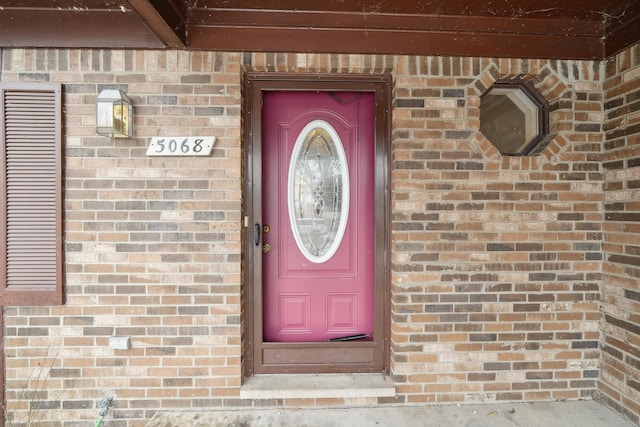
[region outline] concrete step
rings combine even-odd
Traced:
[[[241,388],[240,397],[248,399],[275,399],[298,398],[351,398],[384,397],[395,396],[395,386],[389,377],[381,374],[325,374],[321,375],[309,374],[301,374],[299,375],[260,375],[248,378]]]

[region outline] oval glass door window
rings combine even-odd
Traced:
[[[323,263],[330,259],[337,251],[344,235],[349,211],[349,174],[344,147],[335,129],[327,121],[315,120],[306,125],[300,133],[294,146],[289,168],[288,181],[288,205],[291,228],[298,247],[307,259],[314,263]]]

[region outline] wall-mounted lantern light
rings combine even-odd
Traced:
[[[117,138],[130,138],[132,135],[132,103],[125,93],[119,90],[107,89],[101,92],[97,98],[97,117],[96,121],[97,125],[96,132],[100,135]]]

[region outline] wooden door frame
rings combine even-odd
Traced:
[[[388,372],[389,365],[390,305],[390,192],[389,188],[390,178],[388,163],[390,151],[391,119],[391,77],[387,75],[360,75],[257,73],[245,73],[243,85],[244,196],[243,277],[243,359],[244,377],[259,374]],[[255,245],[254,225],[262,223],[262,94],[269,91],[342,91],[374,93],[375,111],[374,137],[375,151],[375,258],[374,341],[302,343],[268,343],[263,341],[262,290],[262,241]],[[339,362],[328,364],[320,362],[327,354]]]

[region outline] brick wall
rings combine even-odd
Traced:
[[[205,53],[124,51],[12,50],[4,52],[4,80],[64,82],[65,128],[65,211],[66,305],[57,307],[6,308],[7,400],[12,411],[25,404],[25,382],[31,374],[31,391],[40,387],[32,378],[42,364],[51,365],[44,397],[50,420],[84,420],[84,424],[99,417],[98,401],[114,395],[116,409],[112,416],[122,421],[108,425],[142,425],[159,408],[186,408],[209,405],[209,401],[237,395],[241,379],[240,318],[240,246],[241,159],[240,136],[240,55]],[[134,113],[134,139],[112,139],[95,135],[95,99],[101,88],[121,88],[133,99]],[[158,135],[211,135],[217,138],[211,157],[146,157],[149,138]],[[112,335],[132,336],[131,350],[111,350],[107,342]],[[25,419],[24,411],[15,414],[17,420]]]
[[[56,81],[64,83],[65,121],[66,305],[57,307],[8,307],[5,311],[5,345],[8,407],[18,421],[28,415],[26,389],[38,389],[33,373],[48,373],[46,387],[38,395],[48,408],[49,425],[68,425],[97,419],[101,398],[116,397],[109,426],[142,426],[157,410],[190,409],[225,406],[387,404],[409,404],[590,398],[599,377],[602,264],[602,171],[604,107],[603,97],[604,67],[599,62],[349,55],[246,54],[194,52],[14,49],[3,51],[3,81]],[[247,401],[238,398],[241,381],[241,206],[242,202],[241,79],[243,70],[300,72],[390,73],[394,78],[392,136],[392,186],[391,376],[399,391],[396,399]],[[479,96],[497,79],[517,76],[530,79],[551,103],[551,141],[538,157],[503,158],[479,132]],[[95,99],[101,88],[122,88],[135,103],[135,138],[122,140],[95,136]],[[216,135],[216,148],[209,158],[151,158],[144,155],[150,138],[157,135]],[[131,350],[111,350],[107,342],[111,335],[132,336]],[[624,277],[624,273],[607,274],[610,282]]]
[[[636,422],[640,423],[640,223],[640,46],[636,46],[621,53],[607,63],[605,84],[606,134],[606,149],[604,162],[605,178],[605,222],[603,300],[602,308],[604,316],[602,354],[603,365],[600,388],[609,404]]]
[[[597,63],[441,58],[398,58],[395,79],[395,105],[393,127],[393,184],[392,371],[401,393],[399,400],[409,403],[589,398],[598,376],[598,310],[601,250],[601,181],[602,117],[601,66]],[[477,132],[479,96],[497,79],[515,76],[531,79],[551,103],[551,130],[555,137],[539,157],[504,158]]]

